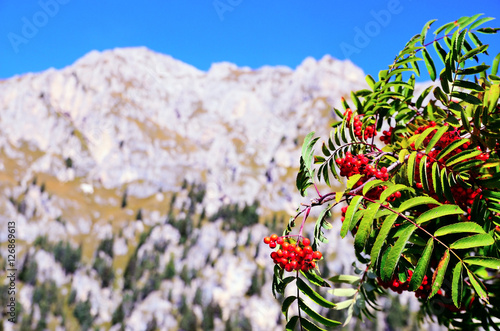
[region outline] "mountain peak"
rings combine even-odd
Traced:
[[[326,56],[319,60],[307,58],[295,70],[282,66],[267,66],[255,70],[226,62],[214,64],[207,73],[170,56],[154,52],[144,47],[135,47],[90,52],[70,66],[60,70],[53,70],[9,80],[0,86],[0,104],[2,111],[0,130],[4,135],[0,148],[14,148],[17,153],[26,153],[22,147],[26,143],[43,157],[19,159],[28,172],[44,172],[63,181],[80,180],[110,189],[126,186],[129,193],[144,197],[162,190],[175,190],[183,178],[206,182],[213,212],[225,196],[233,201],[250,203],[260,195],[269,196],[267,208],[277,209],[290,208],[296,202],[282,198],[294,195],[293,179],[287,177],[285,168],[297,168],[300,141],[309,131],[326,132],[332,119],[332,106],[338,107],[339,98],[365,86],[362,71],[351,63]],[[69,157],[72,161],[71,169],[63,166]],[[15,176],[20,181],[21,174]]]

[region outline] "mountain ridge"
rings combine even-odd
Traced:
[[[242,152],[252,155],[257,165],[246,159],[246,164],[260,169],[252,175],[263,177],[268,169],[262,169],[274,159],[280,165],[287,167],[298,164],[297,144],[280,143],[281,138],[303,136],[314,127],[327,127],[332,104],[352,90],[362,87],[362,72],[349,62],[342,62],[326,57],[319,61],[308,58],[296,69],[267,67],[258,70],[242,69],[228,63],[216,64],[206,73],[170,57],[155,53],[143,48],[128,48],[102,52],[91,52],[70,66],[60,70],[50,70],[40,74],[23,76],[6,82],[0,88],[3,119],[0,123],[0,129],[9,142],[19,146],[20,140],[25,140],[41,151],[48,150],[55,156],[58,146],[63,146],[57,165],[59,179],[83,176],[90,182],[101,181],[107,189],[139,180],[145,180],[165,191],[179,185],[179,181],[173,181],[161,175],[162,171],[177,166],[210,169],[209,173],[205,174],[209,191],[215,190],[219,198],[223,195],[220,180],[245,182],[246,176],[241,175],[238,159]],[[135,165],[127,169],[119,169],[119,165],[132,163],[131,149],[144,155],[149,164]],[[72,158],[74,176],[63,169],[61,160]],[[202,176],[187,172],[190,180],[200,181]],[[23,121],[18,107],[29,111]],[[255,193],[241,200],[249,203],[256,197]],[[34,170],[52,171],[38,163]],[[215,172],[216,167],[230,170],[223,174]],[[208,150],[211,157],[200,156],[201,150]],[[148,142],[147,147],[143,140],[130,138],[140,135]],[[63,142],[71,131],[75,137]],[[177,153],[175,164],[168,161]],[[23,129],[30,133],[26,138],[22,136]],[[342,75],[334,81],[332,74]],[[309,110],[316,111],[316,115],[312,115]]]

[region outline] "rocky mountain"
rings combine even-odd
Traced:
[[[267,250],[259,248],[260,240],[271,231],[281,229],[300,201],[294,186],[302,138],[313,129],[325,136],[334,117],[332,106],[339,107],[340,99],[365,86],[363,72],[348,61],[340,61],[327,56],[318,61],[308,57],[295,69],[284,67],[263,67],[256,70],[227,63],[217,63],[205,72],[167,56],[142,48],[125,48],[101,52],[93,51],[65,69],[12,77],[0,83],[0,227],[7,230],[7,222],[15,221],[18,277],[18,325],[4,321],[4,329],[74,330],[92,328],[119,330],[232,330],[280,330],[283,322],[279,304],[270,293],[272,269]],[[331,242],[323,249],[331,262],[323,267],[325,273],[349,268],[352,261],[348,240],[341,242],[332,235]],[[8,232],[1,230],[0,241],[5,246]],[[0,264],[6,265],[7,257],[3,250]]]

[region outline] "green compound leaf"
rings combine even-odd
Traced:
[[[488,113],[492,113],[497,106],[499,97],[500,97],[500,85],[498,84],[493,84],[488,91],[485,96],[486,103],[488,107]],[[483,124],[485,124],[484,120],[486,119],[484,117],[483,119]],[[485,114],[487,114],[486,111]]]
[[[421,205],[438,205],[438,206],[442,205],[442,204],[433,198],[425,196],[419,196],[406,201],[401,204],[398,210],[399,214],[411,208]]]
[[[316,321],[326,326],[333,327],[343,324],[341,322],[335,321],[322,316],[312,309],[300,298],[299,299],[299,308],[302,309],[305,313]],[[307,320],[301,320],[302,324],[306,329],[310,330],[308,325],[307,325],[303,322]]]
[[[349,300],[342,301],[337,303],[335,308],[333,309],[338,310],[342,310],[347,308],[353,305],[354,303],[355,302],[351,299],[347,299]]]
[[[454,197],[452,193],[451,188],[449,181],[449,176],[452,176],[453,174],[448,175],[445,166],[441,171],[440,180],[441,178],[441,186],[443,190],[444,197],[450,202],[455,205],[455,202]]]
[[[304,160],[305,166],[309,171],[310,172],[312,172],[312,168],[313,152],[313,147],[316,142],[319,138],[320,137],[314,138],[313,139],[315,132],[313,132],[315,131],[311,132],[305,137],[304,142],[302,146],[302,151],[301,155]]]
[[[396,242],[392,248],[391,248],[387,258],[383,267],[383,279],[387,280],[391,278],[398,263],[402,253],[410,237],[417,228],[411,224],[405,229]]]
[[[453,82],[453,85],[459,87],[467,89],[474,91],[480,92],[484,92],[484,88],[480,86],[480,85],[470,81],[461,80],[457,80]]]
[[[451,250],[452,249],[467,249],[475,247],[480,247],[492,245],[495,242],[493,238],[488,234],[478,234],[468,237],[462,238],[456,241],[450,245]]]
[[[470,270],[466,268],[469,279],[469,280],[477,294],[479,295],[481,299],[487,302],[488,302],[488,297],[487,293],[483,287],[483,285],[482,284]]]
[[[484,164],[484,161],[475,159],[474,159],[456,164],[453,166],[452,167],[453,171],[456,172],[462,172],[469,169],[480,166]]]
[[[446,133],[449,127],[445,126],[443,126],[439,128],[430,141],[426,148],[425,152],[427,155],[441,138],[442,137],[444,133]]]
[[[394,68],[395,68],[407,63],[410,63],[418,61],[422,59],[415,56],[412,56],[405,58],[398,61],[392,65],[390,66]],[[399,82],[405,84],[406,86],[410,85],[408,83],[404,82]],[[384,88],[385,90],[385,87]]]
[[[347,182],[346,191],[348,191],[352,189],[352,188],[358,181],[363,175],[361,174],[358,174],[351,176]]]
[[[468,257],[464,259],[464,262],[470,265],[476,265],[498,270],[500,270],[500,259],[492,257],[479,256],[475,256],[473,257]]]
[[[476,19],[485,14],[477,14],[471,17],[464,16],[466,17],[461,17],[458,21],[458,25],[462,28],[463,28],[475,21]]]
[[[360,283],[361,280],[359,276],[347,275],[337,275],[327,279],[330,281],[334,283],[340,283],[338,284],[344,283],[356,286]]]
[[[494,59],[493,62],[491,71],[491,75],[497,75],[500,59],[500,53],[498,53]]]
[[[480,28],[476,31],[484,34],[493,34],[497,33],[500,29],[500,28]]]
[[[482,103],[480,99],[472,95],[467,93],[454,91],[450,93],[451,96],[457,98],[466,102],[474,105],[478,105]]]
[[[476,65],[478,66],[468,67],[470,68],[459,69],[457,70],[457,74],[462,75],[474,75],[485,71],[491,66],[487,65]]]
[[[470,222],[463,222],[459,223],[452,224],[439,228],[434,234],[436,237],[450,234],[461,233],[480,233],[484,234],[485,232],[482,227],[477,224],[478,223]]]
[[[417,100],[416,105],[416,106],[418,109],[421,108],[422,104],[425,99],[429,94],[433,87],[432,85],[428,87],[420,94],[420,95]]]
[[[432,58],[425,47],[424,49],[423,47],[422,51],[424,59],[425,64],[427,68],[429,75],[432,81],[434,81],[436,78],[436,69],[433,61]]]
[[[288,322],[286,325],[286,331],[294,331],[295,329],[295,327],[299,319],[299,317],[297,316],[293,316]]]
[[[324,298],[305,283],[301,278],[297,278],[297,282],[296,284],[299,289],[313,301],[319,305],[326,308],[331,308],[336,307],[334,303],[329,301]]]
[[[463,151],[449,158],[446,162],[446,166],[449,167],[455,164],[463,161],[469,159],[473,158],[481,154],[482,152],[476,149],[473,150],[470,149]]]
[[[427,33],[430,28],[430,26],[437,20],[435,19],[428,21],[424,26],[420,35],[421,36],[420,39],[421,44],[423,45],[425,44],[425,40]]]
[[[329,290],[328,292],[335,296],[340,297],[351,297],[355,295],[358,291],[356,288],[335,288],[337,289]]]
[[[360,203],[363,198],[363,196],[356,196],[352,198],[346,211],[345,218],[341,228],[340,234],[342,238],[344,238],[349,230],[352,221],[355,213],[358,209]]]
[[[420,134],[415,142],[415,149],[417,149],[418,150],[424,141],[429,135],[432,132],[436,130],[436,128],[434,127],[429,127]]]
[[[441,205],[437,207],[431,209],[425,212],[418,217],[415,222],[418,224],[421,224],[437,218],[445,216],[462,214],[465,212],[456,205],[451,205],[447,204],[445,205]]]
[[[446,58],[447,52],[446,52],[438,41],[437,41],[433,43],[436,51],[443,63],[444,65],[446,62]]]
[[[437,155],[436,160],[440,160],[452,152],[457,148],[466,143],[469,142],[469,139],[467,139],[463,138],[455,141],[447,146]]]
[[[322,287],[330,287],[330,285],[312,269],[307,272],[300,271],[301,274],[311,283],[317,286]]]
[[[379,256],[384,243],[393,225],[397,219],[399,215],[397,214],[392,214],[383,221],[382,226],[378,234],[375,242],[370,253],[371,257],[371,262],[373,266],[378,259]]]
[[[475,56],[484,52],[488,49],[488,45],[482,45],[478,47],[471,50],[464,54],[464,55],[460,60],[460,62],[463,62],[468,59],[475,57]]]
[[[358,230],[356,234],[354,244],[356,251],[360,252],[362,251],[371,232],[373,220],[376,214],[380,207],[380,204],[376,203],[371,203],[367,208],[360,223]]]
[[[434,239],[430,238],[428,241],[423,253],[417,264],[410,281],[409,287],[410,291],[416,291],[420,287],[424,277],[427,272],[428,267],[429,263],[432,253],[434,245]]]
[[[327,229],[328,230],[332,228],[331,224],[326,221],[326,218],[330,216],[331,215],[330,208],[325,208],[327,209],[323,209],[318,218],[315,224],[314,233],[314,237],[318,239],[320,242],[324,243],[328,243],[328,239],[323,235],[323,229]]]
[[[373,188],[379,186],[387,184],[385,181],[379,180],[371,180],[373,181],[366,182],[364,186],[363,187],[362,194],[365,195]]]
[[[434,34],[437,35],[441,32],[448,29],[453,28],[455,26],[454,22],[450,22],[440,27],[434,31]],[[445,34],[447,34],[449,33],[445,31]]]
[[[374,87],[376,82],[375,82],[374,78],[370,75],[367,75],[365,78],[366,81],[371,89],[374,91]]]
[[[302,196],[306,196],[307,194],[307,188],[313,185],[310,174],[305,165],[304,159],[301,156],[300,161],[300,169],[298,173],[297,174],[296,182],[296,186]]]
[[[455,56],[454,58],[457,62],[461,54],[465,38],[466,33],[467,35],[467,30],[462,30],[458,35],[453,46],[454,50],[454,54]],[[458,32],[460,30],[457,30],[457,34]]]
[[[395,185],[390,186],[385,190],[384,190],[380,196],[379,202],[382,203],[384,203],[387,198],[392,194],[399,191],[403,191],[405,190],[414,193],[414,189],[405,185],[401,184],[397,184]]]
[[[463,280],[462,273],[462,269],[463,265],[460,261],[455,267],[453,271],[452,286],[452,298],[454,305],[459,309],[461,305],[462,293]]]
[[[286,320],[287,318],[288,320],[288,311],[291,304],[295,301],[297,297],[295,296],[289,296],[291,297],[287,297],[283,302],[282,307],[282,312],[284,315]]]
[[[482,18],[473,23],[469,28],[471,30],[472,30],[478,27],[484,23],[490,21],[494,19],[495,18],[489,17],[486,17]]]
[[[427,166],[426,168],[427,160],[427,155],[425,155],[421,158],[419,166],[420,181],[425,191],[429,191],[429,185],[427,171]]]
[[[442,284],[450,258],[450,251],[449,249],[445,251],[445,252],[434,272],[432,280],[432,289],[429,298],[432,298],[438,291],[441,288]]]
[[[410,186],[413,186],[414,177],[416,161],[417,153],[416,151],[415,151],[411,153],[408,159],[407,171],[407,175],[408,181]]]
[[[443,199],[443,189],[441,185],[440,174],[439,167],[437,162],[432,163],[432,171],[431,169],[433,187],[435,192],[439,199]]]

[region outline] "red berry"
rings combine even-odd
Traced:
[[[284,241],[283,237],[279,237],[279,239],[278,237],[276,241],[277,243],[277,244],[281,245],[285,242]]]
[[[303,238],[302,242],[303,246],[309,246],[311,242],[310,241],[308,238]]]
[[[313,257],[313,259],[317,260],[321,259],[322,255],[322,253],[318,251],[314,251],[312,255]]]
[[[271,248],[275,248],[277,245],[275,241],[273,241],[269,243],[269,247]]]
[[[273,233],[270,237],[271,242],[272,241],[276,241],[278,239],[278,235],[274,234]]]
[[[264,239],[264,243],[267,244],[269,244],[271,240],[270,241],[270,237],[265,237]]]

